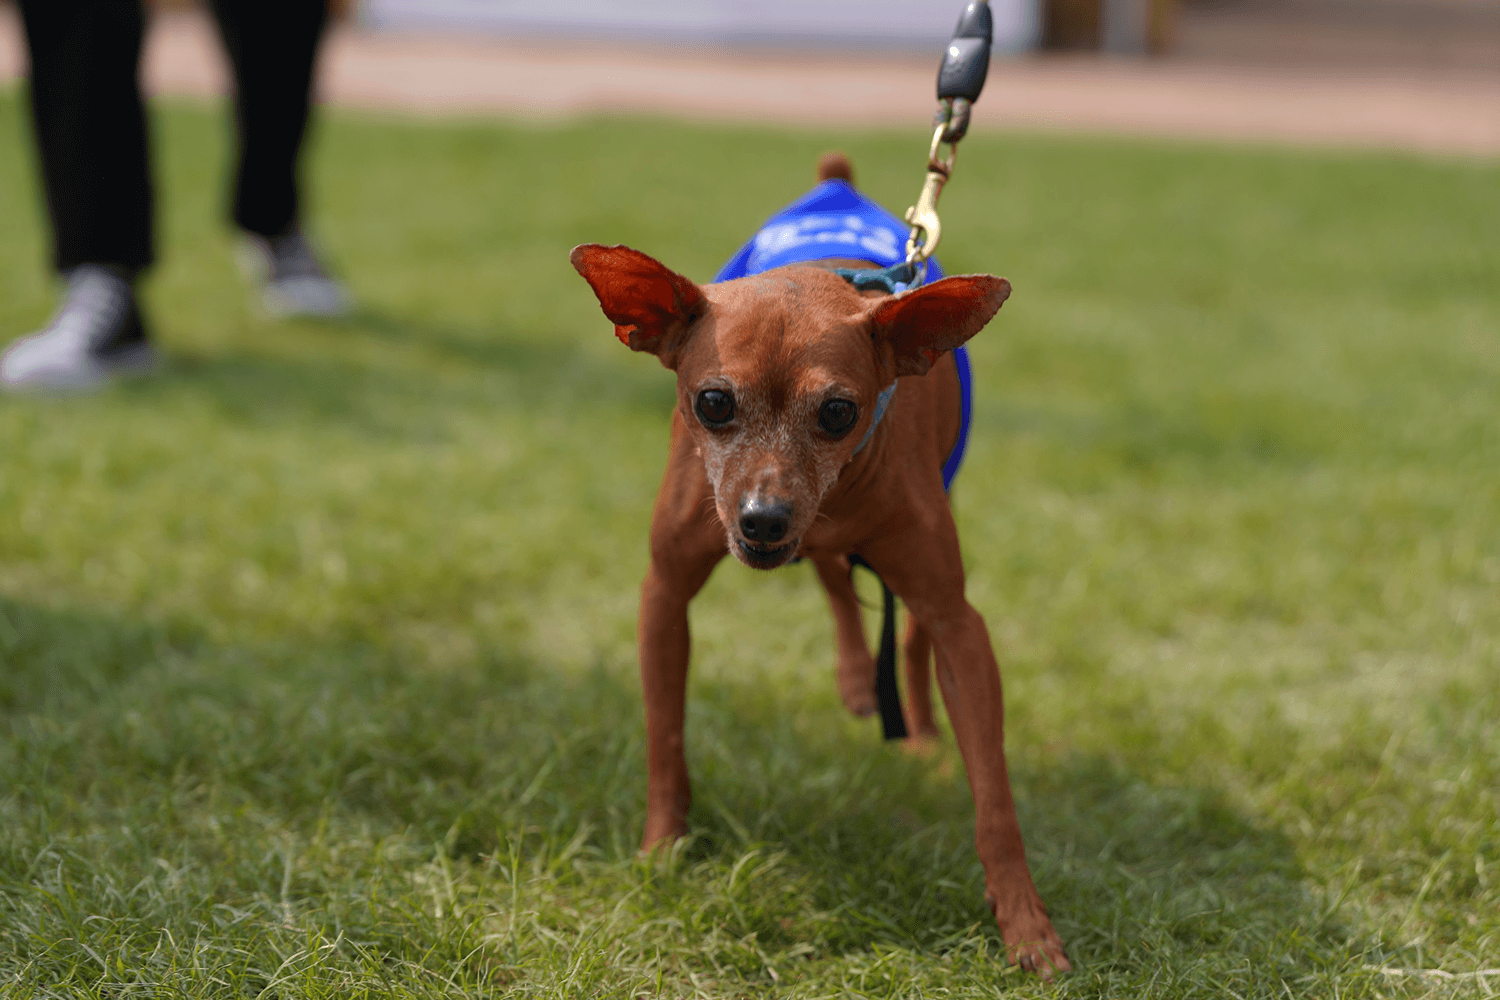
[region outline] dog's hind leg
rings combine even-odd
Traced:
[[[926,745],[936,739],[939,734],[934,720],[931,695],[931,637],[915,617],[908,613],[908,624],[904,645],[906,688],[906,718],[910,742],[914,747]]]
[[[838,662],[837,679],[840,694],[849,711],[860,718],[872,715],[877,709],[875,690],[875,663],[866,643],[860,606],[852,581],[850,564],[845,556],[816,556],[811,558],[828,597],[836,628]]]

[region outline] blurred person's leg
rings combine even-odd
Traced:
[[[232,219],[245,231],[268,238],[278,236],[299,225],[299,154],[308,123],[314,62],[326,19],[326,5],[320,0],[213,0],[209,3],[218,23],[234,71],[238,158],[232,206]]]
[[[64,303],[45,329],[12,345],[0,360],[0,384],[9,389],[88,387],[119,373],[147,368],[153,361],[134,294],[133,281],[153,260],[152,202],[146,121],[137,75],[145,18],[138,0],[20,0],[31,65],[29,89],[33,126],[52,236],[54,265],[69,281]]]
[[[140,3],[108,0],[20,0],[31,62],[30,97],[33,124],[53,234],[55,267],[63,273],[83,263],[109,264],[136,273],[153,261],[152,194],[147,161],[147,127],[137,74],[145,20]]]
[[[325,0],[209,0],[234,70],[238,153],[231,212],[234,222],[246,235],[246,261],[264,284],[265,305],[276,315],[337,315],[347,310],[347,300],[340,285],[329,276],[306,239],[301,225],[300,155],[307,130],[315,60],[327,20]]]

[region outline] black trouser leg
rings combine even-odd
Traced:
[[[299,220],[298,159],[308,120],[314,61],[327,16],[325,0],[210,0],[235,73],[238,159],[231,217],[243,229],[268,237],[286,233]]]
[[[138,64],[144,28],[144,14],[139,0],[20,0],[31,62],[30,99],[36,140],[53,235],[55,266],[63,272],[83,263],[111,264],[133,274],[153,261],[152,192],[149,174],[146,118],[138,84]]]

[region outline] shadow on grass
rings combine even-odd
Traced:
[[[377,437],[422,435],[454,418],[489,412],[639,413],[668,414],[674,402],[672,379],[650,359],[609,358],[604,351],[587,350],[568,335],[544,344],[495,331],[414,322],[367,310],[345,323],[301,323],[294,332],[303,341],[297,350],[176,355],[164,377],[132,388],[136,393],[207,397],[218,410],[236,421],[253,425],[338,424]]]
[[[555,407],[642,411],[654,414],[669,413],[675,402],[674,378],[648,356],[632,357],[626,347],[616,342],[603,320],[592,320],[589,328],[597,330],[603,350],[586,348],[569,333],[557,332],[550,342],[538,343],[484,329],[467,329],[389,314],[372,308],[364,308],[353,319],[360,329],[394,345],[434,351],[477,368],[501,371],[519,380],[512,400],[529,409]]]
[[[70,608],[44,609],[0,596],[0,695],[0,718],[51,712],[69,713],[73,708],[109,695],[146,666],[181,646],[191,646],[196,640],[188,633],[154,624],[121,621]]]
[[[298,897],[313,917],[330,903],[318,881],[274,860],[291,839],[337,854],[339,835],[361,844],[397,836],[419,848],[405,863],[414,870],[438,854],[480,867],[514,841],[558,844],[579,833],[596,865],[615,871],[607,892],[627,899],[641,819],[644,769],[637,689],[624,668],[571,676],[499,652],[440,667],[396,648],[319,647],[294,640],[277,647],[225,648],[188,627],[117,620],[79,609],[47,609],[0,597],[0,790],[0,812],[8,815],[0,850],[0,897],[26,883],[39,853],[69,842],[96,874],[114,872],[123,883],[158,875],[154,866],[196,864],[216,872],[211,901]],[[697,798],[690,820],[696,836],[682,860],[699,871],[698,881],[648,876],[632,905],[642,920],[683,907],[712,914],[704,885],[720,885],[741,928],[767,949],[800,947],[812,933],[818,954],[840,955],[884,944],[938,957],[978,936],[997,944],[971,842],[972,807],[955,752],[925,763],[881,745],[872,727],[848,724],[831,705],[797,707],[790,694],[743,682],[695,684],[689,744]],[[1033,871],[1072,956],[1094,969],[1210,949],[1257,962],[1272,951],[1334,950],[1348,938],[1300,887],[1304,875],[1287,840],[1233,810],[1213,788],[1154,781],[1098,758],[1063,756],[1042,770],[1014,768]],[[737,863],[753,851],[778,860],[760,899]],[[138,905],[80,889],[82,906],[105,917]],[[586,899],[598,892],[583,881],[572,887]]]

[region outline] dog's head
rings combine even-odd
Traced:
[[[570,260],[594,290],[619,339],[634,350],[651,353],[677,375],[678,407],[713,486],[717,513],[727,533],[729,550],[746,565],[763,569],[779,567],[794,556],[821,503],[871,426],[880,393],[900,376],[925,374],[942,353],[963,344],[989,321],[1010,293],[1008,281],[988,275],[950,277],[898,296],[866,297],[828,270],[793,266],[726,283],[700,286],[644,254],[626,247],[589,244],[573,249]]]

